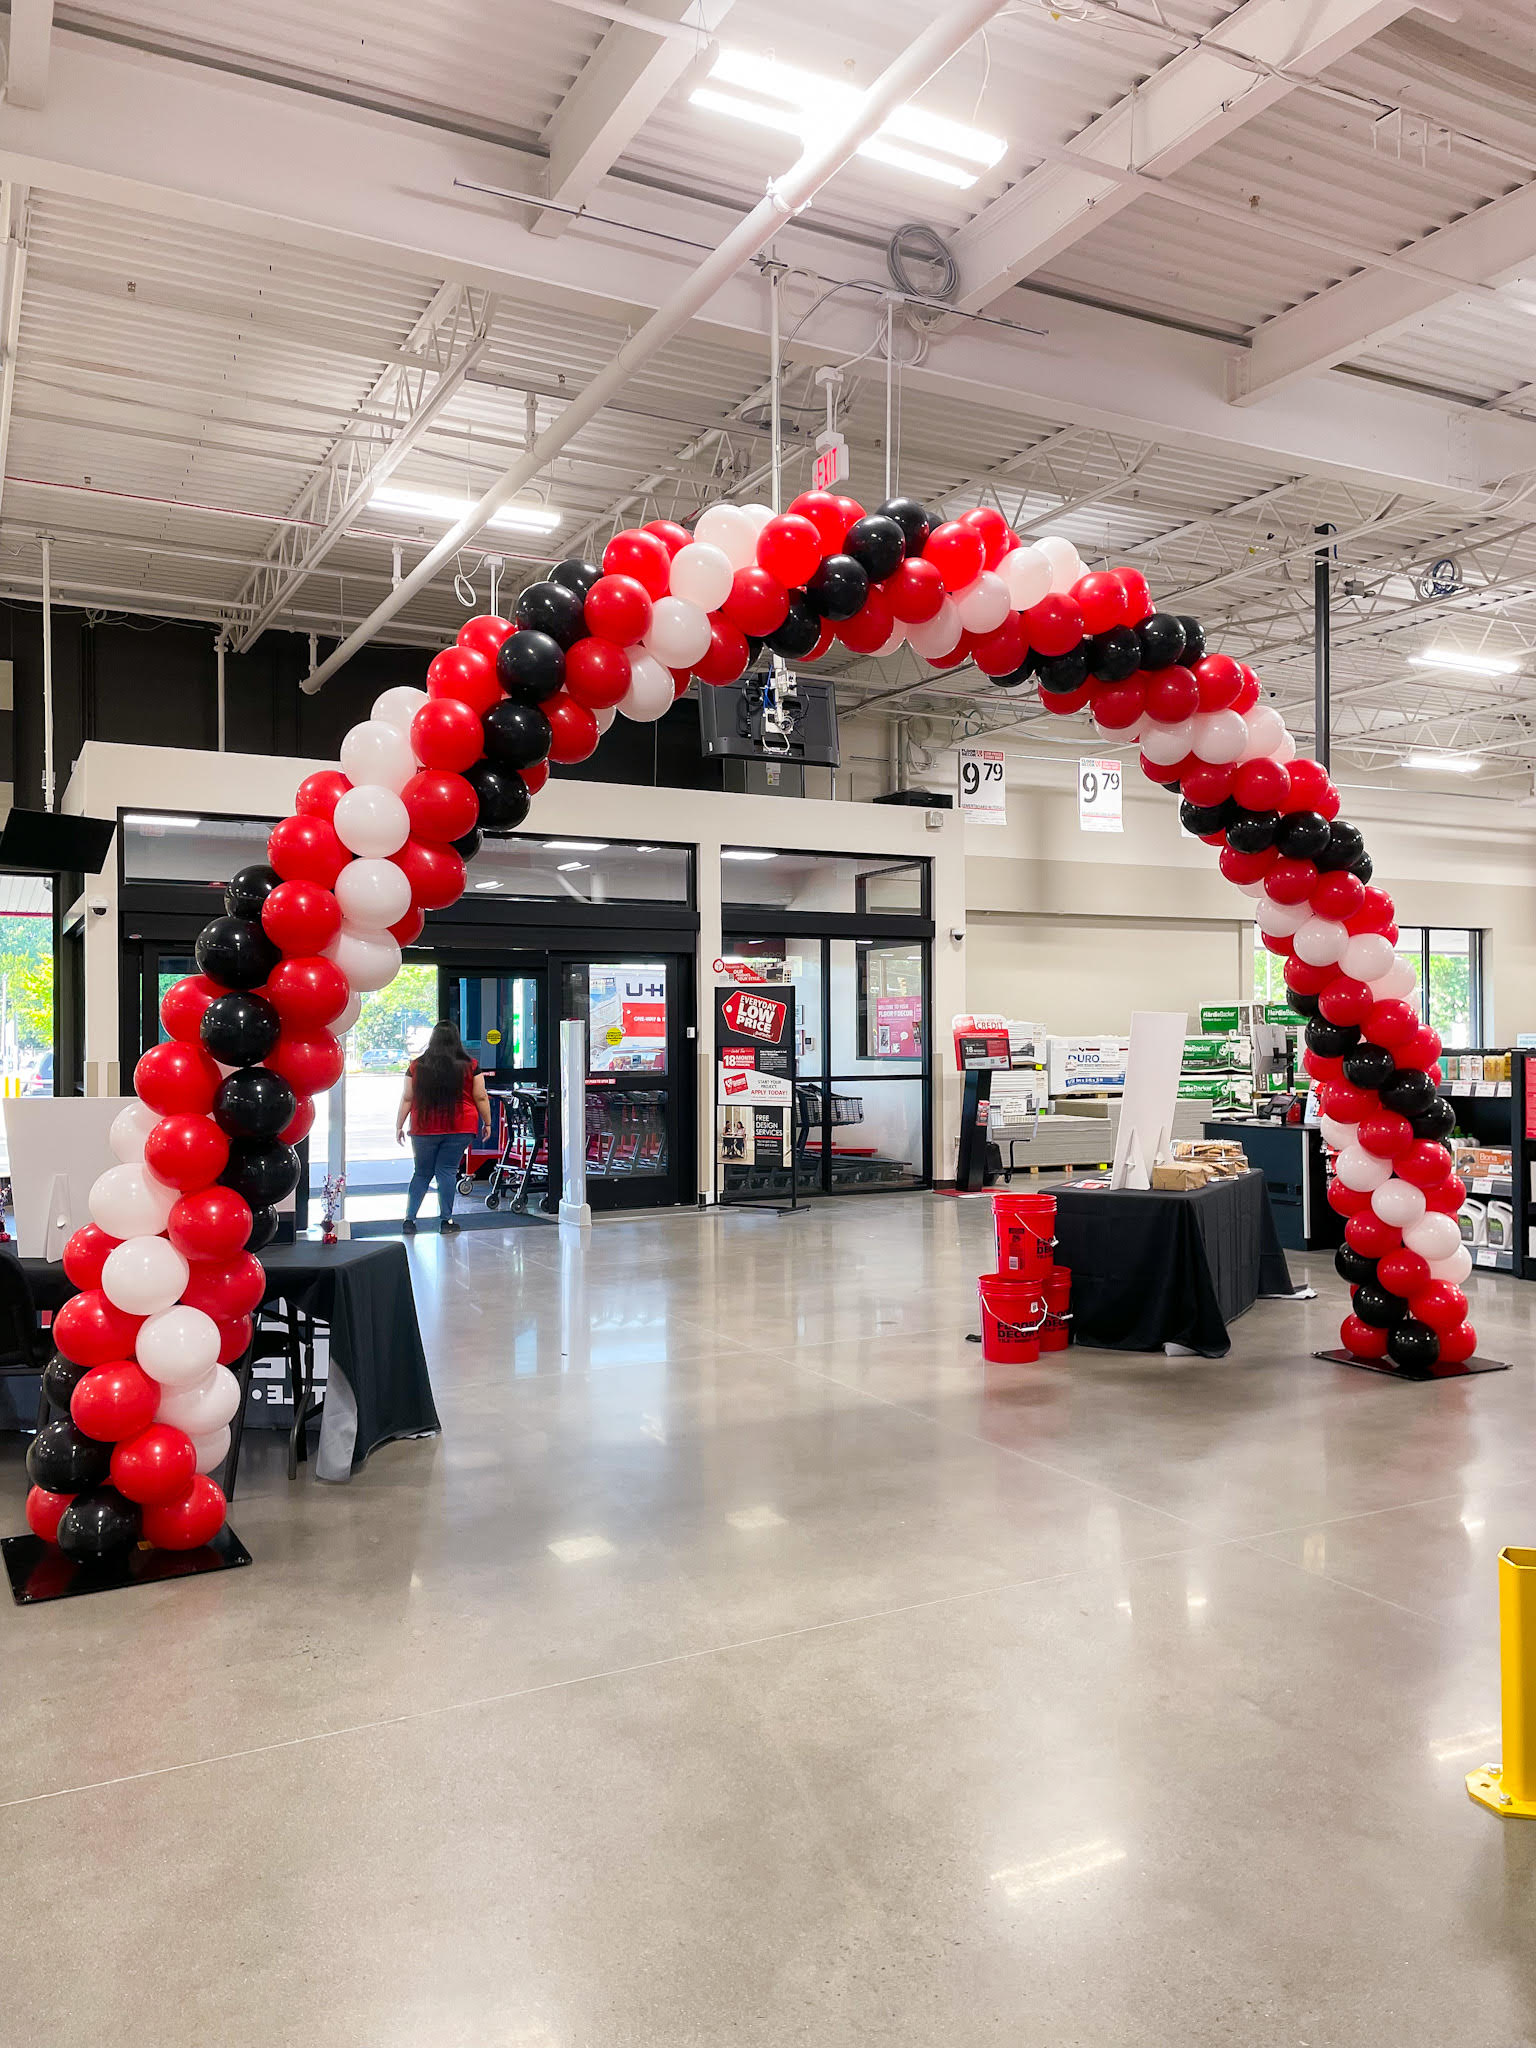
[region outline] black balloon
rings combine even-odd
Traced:
[[[1035,672],[1033,656],[1029,656],[1015,670],[991,678],[994,687],[1005,690],[1015,688],[1027,682]]]
[[[238,991],[215,998],[204,1012],[199,1026],[202,1045],[222,1065],[240,1068],[252,1066],[266,1058],[276,1044],[281,1030],[280,1012],[266,999],[250,992]]]
[[[1318,1016],[1308,1023],[1305,1030],[1305,1037],[1308,1048],[1323,1057],[1341,1057],[1355,1048],[1360,1043],[1361,1035],[1359,1026],[1335,1024]]]
[[[267,897],[282,879],[272,867],[262,864],[244,867],[234,875],[225,892],[225,909],[230,916],[248,920],[257,920]]]
[[[1280,814],[1274,811],[1244,812],[1240,809],[1239,814],[1226,828],[1227,842],[1234,850],[1251,853],[1265,851],[1274,844],[1276,831],[1280,821]]]
[[[291,1124],[298,1105],[294,1089],[282,1076],[263,1066],[248,1066],[225,1078],[216,1092],[212,1113],[219,1128],[232,1138],[275,1139]]]
[[[1288,988],[1286,994],[1286,1003],[1289,1008],[1308,1019],[1320,1017],[1320,996],[1293,990]]]
[[[1397,1365],[1412,1371],[1429,1370],[1438,1362],[1440,1355],[1440,1341],[1436,1332],[1415,1318],[1407,1317],[1389,1330],[1387,1344],[1388,1354]]]
[[[274,1141],[238,1138],[232,1142],[229,1161],[218,1180],[243,1195],[253,1211],[282,1202],[297,1186],[300,1169],[297,1152],[292,1146]]]
[[[1203,658],[1207,651],[1205,631],[1199,620],[1187,615],[1178,615],[1178,621],[1184,632],[1184,646],[1182,658],[1187,664],[1192,664]]]
[[[1077,646],[1061,656],[1041,656],[1037,664],[1041,688],[1056,694],[1067,694],[1079,688],[1089,678],[1088,659],[1085,642],[1079,642]]]
[[[1353,1285],[1368,1284],[1377,1285],[1377,1258],[1365,1256],[1346,1243],[1339,1246],[1335,1253],[1335,1267],[1340,1276]]]
[[[820,618],[837,623],[853,617],[862,607],[868,595],[870,579],[862,566],[849,555],[840,553],[825,558],[805,586],[806,602]]]
[[[1438,1094],[1428,1107],[1411,1118],[1413,1132],[1416,1139],[1445,1140],[1456,1127],[1457,1115],[1452,1103]]]
[[[275,1207],[269,1205],[254,1209],[252,1225],[244,1248],[251,1253],[258,1253],[276,1238],[278,1227],[278,1214]]]
[[[766,645],[785,659],[800,659],[809,654],[819,641],[822,633],[822,622],[801,591],[793,591],[790,596],[789,609],[784,620],[766,639]]]
[[[904,531],[900,523],[888,515],[876,514],[863,517],[850,526],[844,538],[843,551],[863,567],[872,583],[882,581],[899,567],[907,552]]]
[[[1137,634],[1127,627],[1119,626],[1087,639],[1082,644],[1087,654],[1090,674],[1108,684],[1126,680],[1141,667],[1141,646]]]
[[[555,694],[563,685],[565,670],[564,654],[558,641],[543,631],[523,630],[512,633],[502,643],[497,654],[497,676],[503,688],[513,700],[538,705]]]
[[[744,634],[749,649],[749,665],[756,660],[768,643],[766,636]]]
[[[539,706],[509,698],[491,707],[482,717],[486,757],[498,768],[515,771],[531,766],[547,758],[552,738],[550,722]],[[482,825],[487,822],[482,811]]]
[[[1363,837],[1357,827],[1342,819],[1330,821],[1328,845],[1317,855],[1312,857],[1320,871],[1331,872],[1351,869],[1364,852]]]
[[[108,1484],[77,1495],[59,1520],[56,1539],[60,1549],[68,1556],[85,1561],[104,1558],[127,1549],[139,1540],[142,1528],[142,1508]]]
[[[1141,651],[1141,667],[1148,670],[1159,670],[1178,663],[1185,653],[1185,637],[1184,628],[1178,616],[1154,612],[1134,629]]]
[[[933,528],[929,512],[920,502],[903,496],[885,500],[877,509],[876,516],[893,520],[902,530],[907,555],[920,555]]]
[[[519,774],[482,759],[463,772],[475,790],[479,803],[480,830],[484,834],[493,836],[515,830],[527,816],[531,801],[527,787]]]
[[[1375,1328],[1390,1329],[1405,1318],[1408,1312],[1406,1301],[1372,1281],[1358,1286],[1353,1299],[1353,1309],[1362,1321]]]
[[[1435,1085],[1426,1072],[1416,1069],[1394,1069],[1377,1084],[1384,1106],[1411,1119],[1426,1113],[1437,1096]]]
[[[109,1474],[112,1445],[89,1437],[66,1417],[46,1424],[34,1438],[26,1454],[26,1470],[31,1483],[49,1492],[73,1494],[105,1482]]]
[[[1363,1043],[1343,1056],[1343,1076],[1353,1085],[1361,1088],[1380,1090],[1391,1080],[1396,1070],[1391,1053],[1386,1049],[1372,1043]]]
[[[563,584],[550,581],[540,581],[527,586],[519,596],[515,610],[516,626],[548,635],[563,649],[568,649],[587,634],[584,613],[584,598]]]
[[[1283,814],[1275,832],[1275,842],[1284,858],[1311,860],[1329,844],[1330,823],[1317,812],[1301,811]]]
[[[584,601],[594,584],[602,577],[603,571],[599,565],[576,558],[566,558],[550,570],[548,580],[572,591]]]
[[[480,853],[483,843],[483,837],[477,826],[450,843],[466,863],[472,860]]]
[[[42,1374],[42,1391],[50,1406],[67,1414],[74,1389],[90,1368],[76,1364],[56,1352]]]
[[[1236,808],[1234,800],[1229,797],[1214,805],[1197,805],[1185,798],[1180,805],[1180,820],[1186,830],[1199,837],[1226,831],[1235,818]]]
[[[213,919],[199,934],[193,948],[199,972],[228,989],[251,990],[264,983],[281,958],[280,950],[271,941],[260,924],[252,920],[224,916]]]
[[[1350,863],[1348,870],[1365,884],[1370,884],[1374,870],[1373,862],[1369,853],[1362,853],[1358,859]]]

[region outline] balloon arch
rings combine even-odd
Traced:
[[[1072,543],[1053,535],[1026,545],[989,506],[936,526],[915,500],[891,499],[870,515],[848,498],[812,491],[777,516],[765,506],[711,505],[690,531],[668,520],[616,534],[597,565],[569,559],[520,594],[514,620],[477,616],[428,667],[425,690],[390,688],[342,742],[339,768],[309,775],[268,843],[270,865],[243,869],[195,945],[199,973],[169,988],[160,1007],[167,1038],[137,1062],[134,1102],[111,1127],[117,1163],[98,1178],[63,1263],[78,1291],[57,1314],[45,1392],[56,1413],[29,1450],[28,1525],[74,1557],[102,1557],[138,1541],[169,1548],[199,1548],[223,1526],[225,1497],[211,1475],[225,1459],[240,1388],[231,1367],[249,1346],[278,1204],[295,1188],[315,1094],[337,1081],[362,995],[388,985],[428,912],[454,903],[481,838],[518,829],[552,765],[586,760],[616,713],[652,722],[687,685],[735,682],[761,648],[811,663],[837,641],[860,654],[890,654],[904,641],[939,669],[970,660],[1005,691],[1034,682],[1051,712],[1089,711],[1105,739],[1139,742],[1145,775],[1181,795],[1180,817],[1255,904],[1263,944],[1283,957],[1291,1004],[1307,1018],[1305,1067],[1321,1090],[1325,1138],[1338,1153],[1329,1201],[1348,1218],[1339,1265],[1354,1290],[1341,1341],[1353,1358],[1413,1369],[1459,1370],[1476,1347],[1460,1282],[1470,1268],[1455,1219],[1465,1191],[1450,1169],[1451,1107],[1437,1094],[1439,1041],[1410,1003],[1415,973],[1395,952],[1394,910],[1326,772],[1304,758],[1249,667],[1207,648],[1197,620],[1157,612],[1136,569],[1087,573]]]

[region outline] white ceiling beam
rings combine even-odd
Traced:
[[[655,13],[695,32],[693,37],[660,38],[640,27],[613,25],[587,63],[549,123],[542,139],[549,155],[544,187],[553,207],[534,215],[533,232],[558,237],[570,223],[569,209],[583,206],[663,99],[709,51],[711,35],[730,10],[733,0],[657,0]]]
[[[1191,49],[1184,51],[1073,139],[1072,156],[1100,159],[1106,171],[1054,161],[1032,171],[975,216],[954,240],[962,278],[961,305],[983,311],[1009,288],[1046,265],[1093,228],[1133,202],[1137,192],[1122,179],[1126,171],[1164,178],[1284,97],[1299,80],[1316,74],[1411,9],[1408,0],[1246,0]]]
[[[6,237],[0,248],[0,503],[3,503],[6,465],[13,412],[19,333],[27,264],[25,231],[28,188],[0,182],[0,229]]]
[[[11,0],[9,15],[9,38],[4,96],[7,106],[40,109],[47,97],[55,0]]]
[[[1300,379],[1319,374],[1384,342],[1460,294],[1507,283],[1536,261],[1536,181],[1486,205],[1411,245],[1412,259],[1441,273],[1441,280],[1367,269],[1262,324],[1253,334],[1251,350],[1236,363],[1234,402],[1246,405]]]

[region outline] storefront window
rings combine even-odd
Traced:
[[[0,876],[0,1066],[8,1094],[51,1095],[55,1092],[53,1064],[54,993],[52,881],[36,876]]]
[[[654,844],[607,841],[597,838],[520,837],[486,841],[470,866],[466,887],[471,896],[487,902],[501,896],[519,899],[564,900],[593,905],[627,902],[687,904],[691,901],[691,849]]]
[[[130,882],[183,882],[207,885],[224,883],[242,867],[266,863],[268,838],[275,820],[244,820],[202,817],[193,813],[126,812],[122,817],[121,836],[125,879]]]
[[[841,915],[891,914],[924,915],[929,863],[925,860],[895,860],[890,856],[831,855],[744,847],[726,847],[721,854],[722,899],[724,904]]]

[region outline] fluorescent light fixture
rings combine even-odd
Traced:
[[[473,886],[476,891],[490,891],[499,890],[502,886],[500,882],[495,880],[477,882]]]
[[[199,828],[202,822],[199,817],[173,814],[124,813],[123,824],[134,826],[170,830],[190,830]]]
[[[771,861],[778,858],[777,853],[769,850],[751,849],[722,849],[721,856],[722,860],[735,861]]]
[[[1423,653],[1408,656],[1409,665],[1428,668],[1442,668],[1471,674],[1497,676],[1514,674],[1520,671],[1521,663],[1518,659],[1468,653],[1460,650],[1431,648]]]
[[[1485,765],[1480,757],[1462,754],[1439,753],[1422,750],[1411,750],[1406,758],[1406,765],[1413,769],[1459,774],[1477,772]]]
[[[543,850],[552,851],[596,853],[606,850],[609,843],[574,839],[557,839],[543,843]]]
[[[419,516],[452,525],[471,510],[474,501],[441,494],[405,489],[385,483],[370,493],[369,503],[382,511]],[[563,523],[563,514],[544,506],[512,504],[495,513],[486,524],[490,527],[532,533],[552,533]]]
[[[691,92],[692,105],[794,136],[806,144],[849,116],[865,98],[861,89],[738,48],[720,50],[706,83]],[[1007,143],[972,126],[947,119],[908,103],[895,110],[857,153],[863,157],[964,190],[974,185],[982,171],[996,165],[1005,153]]]
[[[546,1548],[562,1562],[568,1564],[581,1562],[613,1554],[614,1546],[599,1534],[558,1540],[550,1543]]]
[[[647,844],[635,845],[633,849],[636,853],[649,854],[654,854],[663,851],[660,847]]]
[[[557,864],[557,872],[564,873],[576,871],[587,871],[588,864],[577,860],[572,860]]]

